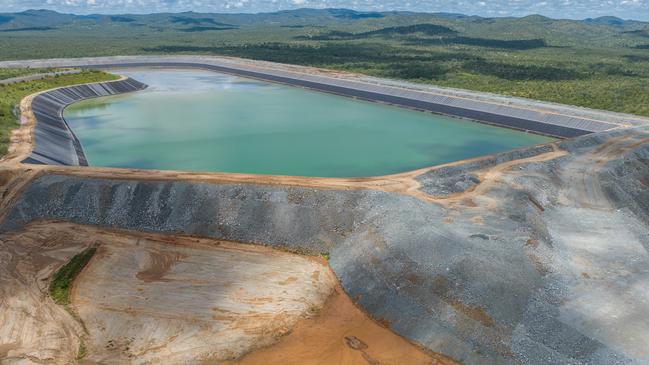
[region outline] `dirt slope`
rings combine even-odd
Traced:
[[[394,335],[391,331],[369,318],[353,304],[350,298],[339,288],[328,300],[324,308],[313,318],[302,319],[286,337],[281,338],[277,344],[248,354],[236,361],[222,363],[221,365],[253,365],[257,364],[274,365],[327,365],[331,364],[342,365],[365,365],[369,364],[398,365],[402,364],[417,365],[457,365],[455,361],[442,355],[420,350],[404,339]]]
[[[341,359],[347,364],[364,364],[367,358],[385,364],[398,364],[405,358],[412,364],[454,364],[451,360],[422,350],[373,321],[357,308],[338,286],[335,278],[323,259],[298,255],[268,248],[216,240],[109,230],[60,222],[45,221],[31,224],[21,231],[0,235],[2,267],[0,285],[3,300],[0,307],[0,362],[10,364],[17,363],[68,364],[75,361],[81,340],[89,353],[82,362],[90,364],[184,364],[195,363],[216,364],[251,354],[240,361],[250,364],[261,358],[267,363],[287,363],[288,359],[276,356],[291,353],[293,363],[334,363]],[[47,296],[47,284],[54,270],[89,245],[98,245],[98,251],[76,280],[71,295],[73,316]]]

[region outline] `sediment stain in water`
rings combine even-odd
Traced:
[[[147,84],[151,87],[143,92],[84,101],[68,107],[63,115],[81,141],[91,165],[98,166],[285,175],[331,177],[374,176],[391,174],[551,141],[549,138],[463,120],[373,103],[286,86],[267,83],[203,71],[146,69],[117,71]]]

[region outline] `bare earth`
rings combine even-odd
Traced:
[[[89,331],[92,354],[89,359],[106,364],[144,364],[210,362],[238,357],[254,348],[271,344],[279,337],[288,332],[299,318],[311,315],[322,306],[336,283],[335,277],[325,265],[296,255],[261,247],[206,240],[183,238],[160,238],[152,239],[135,236],[117,236],[105,233],[106,244],[101,246],[98,253],[77,280],[72,297],[72,302]]]
[[[88,348],[87,364],[178,364],[456,364],[452,359],[418,348],[414,342],[472,364],[611,364],[648,363],[649,259],[649,130],[644,126],[550,144],[533,153],[522,150],[377,178],[335,179],[28,165],[19,162],[31,149],[34,120],[28,97],[22,104],[23,126],[14,133],[14,145],[0,166],[0,250],[0,364],[73,364],[82,341]],[[70,258],[90,245],[98,245],[99,251],[75,281],[70,313],[47,297],[47,287],[52,274]],[[330,253],[330,263],[345,290],[323,259],[234,241],[242,241]],[[376,317],[373,321],[359,307]]]
[[[391,365],[407,364],[412,365],[453,365],[457,363],[449,358],[435,353],[423,351],[404,339],[395,335],[389,330],[369,318],[353,304],[351,300],[339,287],[328,300],[325,306],[316,317],[301,320],[288,335],[280,339],[277,344],[251,353],[236,361],[222,363],[221,365],[253,365],[257,364],[276,365],[326,365],[330,364],[345,365],[372,365],[376,364]]]
[[[84,341],[91,355],[83,362],[105,364],[218,363],[239,357],[256,349],[266,347],[240,360],[244,364],[264,363],[271,364],[332,364],[366,364],[368,359],[383,364],[399,364],[404,359],[410,364],[454,364],[451,360],[423,351],[376,323],[359,310],[337,285],[336,278],[322,259],[307,257],[263,247],[216,240],[109,230],[60,222],[40,222],[29,225],[26,230],[0,236],[2,278],[0,285],[3,300],[0,307],[0,358],[3,364],[26,363],[67,364],[75,359],[80,341]],[[50,299],[47,294],[47,284],[52,273],[74,255],[90,245],[99,245],[98,252],[76,280],[72,293],[72,309],[80,321]]]

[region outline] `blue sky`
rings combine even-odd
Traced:
[[[379,11],[394,10],[404,10],[430,12],[455,12],[487,16],[522,16],[535,13],[557,18],[573,18],[580,19],[608,15],[612,15],[628,19],[649,20],[649,0],[605,0],[601,1],[589,0],[480,0],[476,1],[460,0],[0,0],[0,12],[20,11],[32,8],[47,9],[80,14],[97,13],[140,13],[193,11],[200,12],[263,12],[304,7],[317,8],[332,7]]]

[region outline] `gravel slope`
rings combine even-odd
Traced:
[[[455,186],[451,191],[423,187],[444,184],[444,179],[456,179],[456,174],[435,174],[436,168],[416,176],[422,187],[418,194],[359,189],[343,190],[249,183],[137,180],[84,177],[77,169],[73,174],[44,172],[26,188],[0,229],[15,230],[30,222],[47,219],[171,234],[181,233],[331,254],[330,264],[348,294],[368,313],[390,326],[392,330],[424,346],[468,364],[528,363],[624,364],[649,362],[646,345],[649,341],[649,300],[649,242],[647,186],[649,179],[649,128],[640,127],[596,134],[559,143],[548,149],[524,150],[454,165],[459,173],[475,176],[464,188]]]

